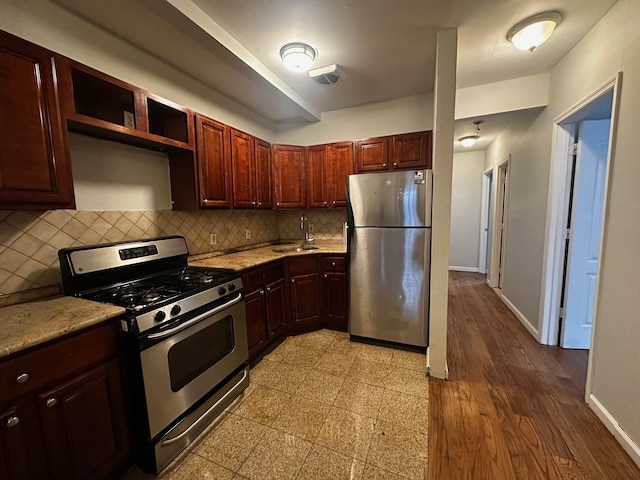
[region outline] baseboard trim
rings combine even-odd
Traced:
[[[520,312],[516,306],[511,302],[503,293],[500,297],[505,304],[522,324],[537,341],[540,342],[539,333],[538,331],[525,316],[522,312]]]
[[[588,397],[587,402],[596,415],[628,454],[636,464],[640,467],[640,447],[628,435],[620,426],[613,416],[609,412],[598,400],[593,394],[589,394]]]
[[[479,272],[479,268],[475,267],[470,267],[454,266],[450,266],[447,268],[451,271],[471,272],[475,272],[475,273]]]

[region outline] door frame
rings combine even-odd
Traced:
[[[502,272],[504,272],[507,230],[509,183],[509,178],[508,171],[511,158],[510,154],[504,158],[493,166],[492,182],[493,186],[492,190],[494,201],[491,210],[492,215],[491,226],[491,232],[490,259],[487,277],[487,282],[490,287],[500,289],[500,277],[498,273],[500,266],[502,262]],[[504,230],[503,235],[500,235],[501,222],[497,220],[503,218],[504,211]],[[500,188],[504,181],[505,185],[504,191]]]
[[[558,345],[560,297],[562,285],[563,266],[565,253],[564,249],[566,232],[567,202],[568,195],[567,186],[569,179],[569,151],[570,145],[575,133],[562,124],[607,92],[613,91],[611,119],[607,157],[599,255],[601,262],[603,257],[603,238],[607,220],[607,215],[611,166],[614,152],[622,77],[622,72],[618,72],[615,76],[554,119],[553,130],[553,137],[548,200],[547,205],[547,220],[543,264],[540,313],[540,343],[550,345]],[[590,389],[594,334],[596,328],[597,308],[600,286],[600,274],[596,280],[596,291],[593,310],[594,314],[588,364],[585,394],[587,400]]]
[[[487,244],[489,237],[489,231],[491,218],[489,206],[490,206],[491,187],[492,183],[493,167],[489,167],[482,172],[481,203],[479,250],[478,265],[480,274],[487,274],[488,269],[487,258]]]

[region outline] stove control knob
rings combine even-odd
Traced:
[[[233,283],[229,283],[228,288],[229,292],[233,292],[236,288],[236,285]]]
[[[181,306],[178,304],[177,304],[172,307],[170,312],[172,316],[174,316],[178,315],[181,311]]]
[[[222,287],[219,287],[218,291],[220,295],[222,295],[226,294],[227,290],[226,290],[225,286],[220,286]]]
[[[164,311],[160,310],[154,316],[154,320],[157,322],[163,321],[166,317],[166,315]]]

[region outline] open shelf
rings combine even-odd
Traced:
[[[147,104],[149,128],[150,133],[182,142],[188,144],[188,116],[185,111],[179,110],[150,98],[147,98]]]

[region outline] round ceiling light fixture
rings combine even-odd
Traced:
[[[467,148],[471,148],[472,146],[476,144],[480,137],[477,135],[469,135],[471,136],[467,136],[459,138],[459,142],[461,143],[463,147]]]
[[[514,25],[508,32],[506,36],[507,40],[513,43],[515,47],[521,50],[533,52],[534,49],[543,43],[550,37],[557,25],[561,22],[562,18],[561,14],[555,11],[551,11],[538,14],[528,18]]]
[[[286,44],[280,48],[280,56],[285,67],[290,70],[297,72],[301,72],[308,71],[315,60],[317,56],[317,51],[308,44],[300,42],[292,42]]]

